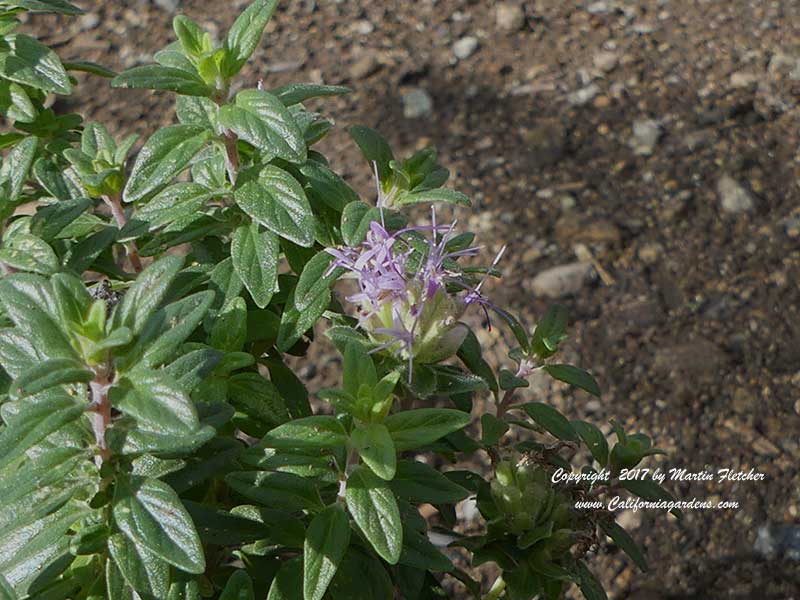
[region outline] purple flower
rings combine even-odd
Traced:
[[[338,268],[344,269],[357,283],[358,291],[345,298],[357,306],[359,326],[367,332],[376,344],[372,352],[392,348],[409,361],[409,376],[414,358],[435,362],[455,353],[466,332],[466,327],[457,322],[466,306],[476,303],[485,309],[490,304],[480,292],[486,277],[473,287],[464,283],[455,261],[460,258],[474,256],[479,252],[478,246],[449,251],[448,246],[453,239],[456,224],[437,225],[434,211],[431,225],[406,228],[390,234],[381,223],[372,222],[364,243],[354,248],[326,249],[334,258],[329,273]],[[410,260],[416,248],[405,235],[413,232],[430,232],[421,264],[412,273]],[[462,297],[447,292],[449,282],[468,292]],[[505,246],[495,259],[492,267],[496,266],[504,252]]]

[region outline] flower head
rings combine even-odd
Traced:
[[[476,256],[480,247],[452,248],[456,223],[437,225],[434,211],[431,225],[405,228],[390,234],[381,223],[373,221],[363,243],[353,248],[330,248],[326,251],[334,257],[330,270],[343,268],[357,284],[359,290],[345,299],[357,306],[359,325],[377,345],[372,351],[391,349],[411,364],[416,360],[424,364],[436,363],[455,354],[469,331],[459,320],[466,307],[472,304],[490,305],[481,292],[484,280],[471,287],[465,280],[457,265],[458,258]],[[419,244],[421,233],[430,233],[429,237]],[[502,249],[492,266],[497,264],[502,254]]]

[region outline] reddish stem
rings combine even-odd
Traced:
[[[120,199],[118,194],[111,196],[106,195],[102,197],[104,201],[110,209],[113,217],[121,230],[127,223],[127,218],[122,207]],[[135,241],[132,240],[125,245],[133,268],[137,273],[142,271],[142,265],[137,246]]]
[[[111,385],[106,372],[96,372],[95,380],[90,382],[91,398],[92,398],[89,410],[89,416],[98,449],[98,453],[95,458],[98,468],[111,457],[111,452],[107,444],[105,436],[105,432],[111,421],[111,404],[108,397],[108,391]]]

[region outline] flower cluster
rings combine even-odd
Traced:
[[[330,269],[343,268],[358,284],[358,292],[348,296],[347,300],[356,305],[360,327],[367,332],[377,345],[374,351],[390,348],[397,350],[402,358],[408,361],[410,367],[415,360],[423,364],[438,362],[454,354],[467,335],[467,327],[458,322],[467,307],[475,303],[485,308],[492,305],[480,292],[486,278],[471,286],[458,268],[457,259],[476,256],[481,247],[473,246],[462,248],[453,245],[456,222],[446,225],[437,225],[434,210],[431,225],[405,228],[390,234],[382,223],[372,222],[364,242],[358,247],[326,250],[335,258]],[[504,246],[496,257],[492,267],[496,265],[504,251]],[[430,232],[430,239],[423,238],[422,232]]]

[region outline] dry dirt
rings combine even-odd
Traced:
[[[661,0],[590,2],[547,0],[502,3],[459,0],[376,1],[284,1],[269,29],[256,65],[244,72],[242,85],[313,81],[352,86],[352,95],[318,104],[339,126],[323,148],[356,189],[370,197],[369,172],[344,130],[356,122],[379,128],[401,153],[432,143],[453,172],[453,185],[474,197],[476,212],[457,215],[486,243],[486,257],[509,242],[501,281],[490,288],[492,297],[533,322],[557,293],[571,311],[572,331],[567,358],[594,371],[604,390],[601,402],[539,380],[529,393],[553,402],[570,415],[601,422],[615,417],[627,427],[649,433],[670,455],[653,463],[696,471],[726,467],[765,472],[765,483],[671,483],[678,498],[737,500],[739,510],[690,512],[682,522],[651,512],[623,515],[634,536],[645,545],[653,569],[643,576],[611,545],[593,561],[615,598],[800,598],[800,436],[800,207],[798,137],[800,114],[800,4],[795,0]],[[149,61],[156,50],[171,41],[170,10],[177,0],[78,1],[89,14],[72,22],[36,17],[29,25],[65,57],[91,59],[119,70]],[[80,111],[120,132],[149,132],[172,120],[170,96],[109,89],[105,81],[83,78],[78,94],[58,108]],[[180,9],[217,33],[225,31],[245,1],[183,0]],[[594,266],[574,266],[567,281],[535,276],[553,267],[592,259]],[[496,329],[481,336],[504,361],[505,339]],[[305,374],[316,381],[334,368],[324,358]]]

